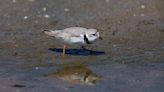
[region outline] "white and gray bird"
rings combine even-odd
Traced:
[[[50,36],[52,36],[59,39],[62,39],[65,43],[70,44],[80,44],[82,45],[86,44],[90,44],[94,42],[98,39],[102,39],[99,34],[99,32],[95,29],[89,29],[81,27],[69,27],[71,28],[67,28],[62,30],[43,30],[44,33]],[[67,45],[64,45],[63,50],[63,56],[65,56],[65,50]]]

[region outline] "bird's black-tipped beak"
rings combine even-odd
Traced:
[[[48,30],[42,30],[43,33],[47,31],[50,31]]]
[[[100,37],[97,39],[104,40],[102,39],[104,38]]]

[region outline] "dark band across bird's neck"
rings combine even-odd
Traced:
[[[88,39],[84,33],[84,40],[87,44],[91,44],[90,43]]]

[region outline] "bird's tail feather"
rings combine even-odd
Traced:
[[[60,30],[43,30],[42,32],[50,36],[54,36],[58,34],[59,32],[60,34]]]

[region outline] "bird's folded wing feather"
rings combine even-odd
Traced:
[[[69,34],[80,36],[82,34],[83,34],[88,30],[86,28],[76,27],[70,27],[72,28],[67,28],[61,31],[68,33]]]
[[[56,31],[50,30],[46,31],[44,31],[44,33],[50,36],[54,36],[54,37],[58,35],[60,32],[60,30],[54,30]]]

